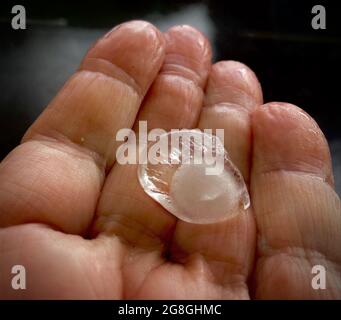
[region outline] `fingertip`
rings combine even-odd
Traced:
[[[213,105],[219,103],[220,101],[228,101],[248,108],[252,108],[263,103],[263,98],[261,86],[254,72],[249,67],[242,63],[235,61],[230,60],[226,61],[221,61],[216,63],[212,66],[206,90],[207,96],[207,105]]]
[[[191,80],[198,84],[201,87],[203,87],[207,79],[211,64],[212,52],[209,40],[207,39],[205,35],[196,29],[188,25],[180,25],[169,28],[164,35],[166,40],[166,55],[164,64],[162,70],[165,73],[169,73],[178,74]]]
[[[257,171],[261,172],[265,172],[281,170],[309,173],[325,179],[328,183],[333,184],[331,160],[328,144],[324,135],[314,119],[303,110],[296,106],[288,103],[278,102],[272,102],[256,107],[251,115],[254,141],[254,166]]]
[[[82,63],[80,69],[85,70],[97,71],[111,75],[116,78],[124,78],[124,82],[134,82],[142,94],[146,91],[157,74],[162,64],[165,52],[165,40],[163,35],[154,25],[145,21],[135,20],[120,24],[114,28],[96,42],[94,46],[89,50]]]
[[[182,39],[182,41],[189,40],[198,51],[204,56],[211,56],[212,52],[209,40],[202,32],[195,28],[189,25],[179,25],[169,28],[165,33],[165,37],[170,40],[168,44],[171,49],[172,39]]]

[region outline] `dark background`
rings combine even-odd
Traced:
[[[340,71],[341,45],[341,8],[340,1],[291,1],[287,0],[269,1],[145,1],[144,2],[95,0],[78,2],[74,1],[43,2],[39,1],[2,1],[0,5],[0,160],[19,143],[21,136],[76,68],[87,49],[99,36],[117,24],[130,19],[144,19],[156,24],[162,31],[175,24],[191,24],[205,33],[212,42],[215,60],[232,59],[244,62],[255,71],[263,87],[265,101],[286,101],[300,106],[314,117],[326,135],[332,152],[337,189],[341,195],[341,130],[339,113],[341,89]],[[11,30],[11,7],[16,4],[25,5],[28,20],[26,30]],[[327,30],[314,30],[311,26],[312,15],[311,10],[316,3],[326,7]]]

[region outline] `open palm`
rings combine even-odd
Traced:
[[[298,107],[283,103],[270,103],[263,105],[261,88],[253,72],[239,62],[224,61],[211,65],[211,48],[205,37],[191,27],[177,26],[162,34],[147,22],[133,21],[116,27],[89,50],[80,67],[24,136],[22,144],[12,151],[0,165],[0,298],[161,299],[221,299],[278,298],[341,298],[341,224],[340,201],[333,189],[333,179],[328,146],[323,135],[314,121]],[[178,128],[225,129],[225,146],[233,161],[243,174],[251,196],[251,209],[224,222],[210,225],[195,225],[178,220],[145,194],[138,182],[136,165],[120,165],[114,161],[118,143],[114,138],[120,128],[137,128],[138,120],[147,120],[149,129],[160,128],[167,130]],[[11,267],[18,264],[26,266],[27,290],[13,290],[11,286]],[[327,273],[326,290],[314,290],[311,285],[313,265],[323,265]]]

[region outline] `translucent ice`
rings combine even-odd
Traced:
[[[217,137],[198,130],[183,130],[169,132],[160,136],[159,142],[148,143],[147,148],[148,160],[146,164],[140,164],[138,168],[138,176],[141,186],[147,194],[175,216],[182,220],[193,223],[202,224],[214,223],[226,220],[247,209],[250,205],[249,195],[241,174],[231,161],[221,142]]]

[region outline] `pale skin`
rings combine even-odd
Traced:
[[[102,38],[90,49],[79,68],[23,137],[22,143],[0,163],[0,298],[95,299],[341,299],[341,217],[340,200],[333,187],[333,177],[328,144],[314,120],[301,109],[291,104],[274,102],[263,104],[261,88],[254,73],[243,64],[232,61],[222,61],[212,65],[210,44],[202,34],[189,26],[177,26],[162,34],[148,22],[134,21],[121,25]],[[145,194],[138,182],[135,165],[120,165],[114,161],[118,145],[114,137],[120,128],[136,128],[139,120],[148,120],[148,129],[197,128],[225,129],[225,146],[233,161],[242,173],[248,186],[252,205],[251,209],[224,222],[210,225],[195,225],[178,220]],[[18,264],[26,266],[27,290],[13,290],[11,286],[11,267]],[[314,290],[311,285],[313,265],[323,265],[327,273],[325,290]]]

